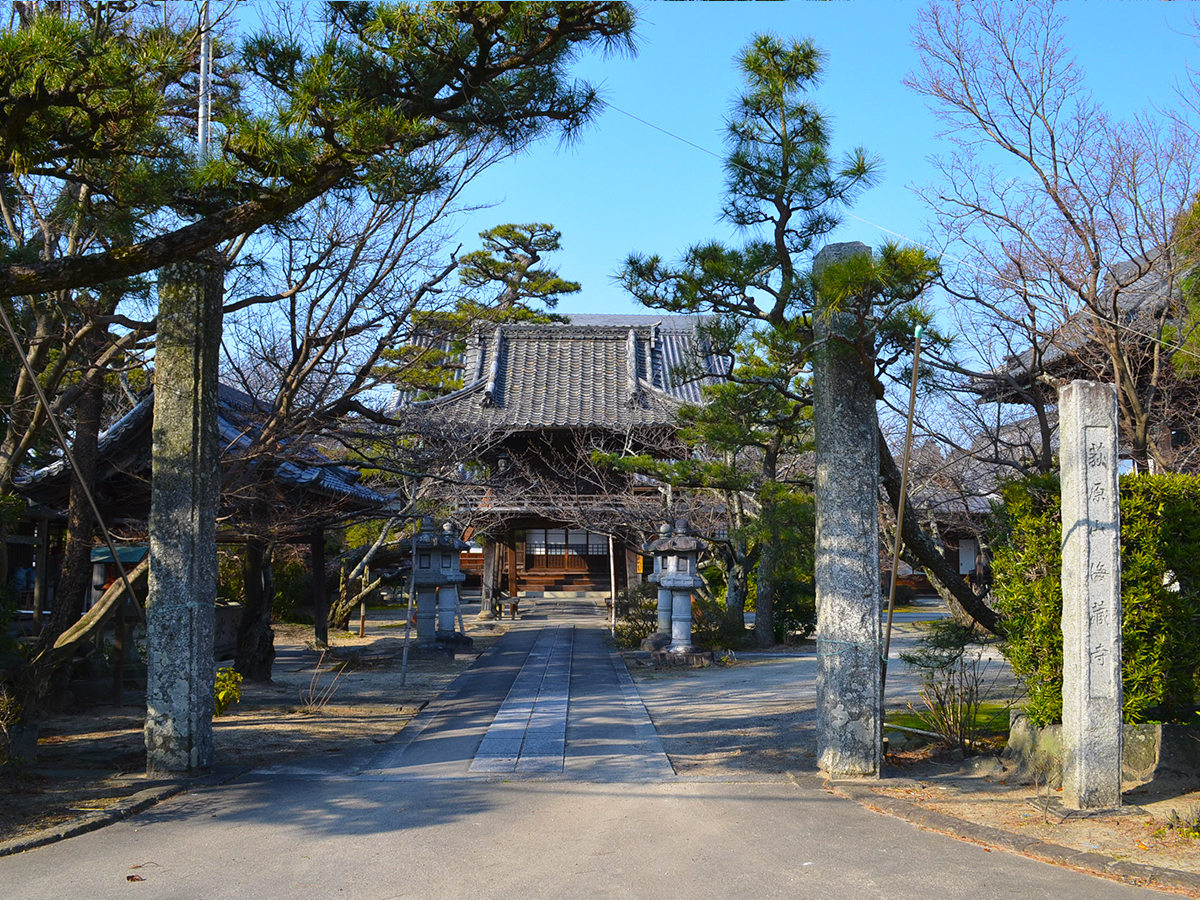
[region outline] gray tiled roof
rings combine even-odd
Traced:
[[[695,355],[704,348],[695,331],[700,319],[686,316],[572,316],[569,323],[504,325],[475,334],[470,341],[465,360],[465,387],[444,397],[411,405],[424,414],[442,414],[457,425],[485,430],[587,427],[618,428],[673,423],[679,404],[701,402],[703,385],[712,382],[712,376],[696,381],[682,377],[681,367],[699,361],[706,371],[716,371],[714,361]]]
[[[1160,260],[1138,259],[1119,263],[1106,278],[1100,304],[1122,327],[1153,342],[1158,319],[1178,292],[1179,274],[1171,278]],[[1042,341],[1040,364],[1046,373],[1059,377],[1086,377],[1089,373],[1077,371],[1079,356],[1097,342],[1091,313],[1086,309],[1075,312]],[[974,379],[970,387],[985,400],[1004,402],[1015,399],[1003,382],[1006,375],[1023,385],[1027,383],[1035,352],[1031,348],[1008,357],[1002,365]]]
[[[384,504],[388,499],[358,482],[359,473],[346,467],[335,465],[317,451],[306,447],[286,455],[275,458],[275,480],[317,494],[370,507]],[[153,418],[153,395],[152,391],[99,436],[98,455],[102,467],[116,457],[137,458],[133,466],[148,469],[150,462],[150,430]],[[260,404],[240,390],[221,383],[219,387],[218,424],[223,457],[231,458],[252,446],[252,435],[265,414]],[[69,484],[69,466],[64,458],[39,469],[25,474],[17,478],[17,489],[39,499],[44,495],[47,500],[65,490]],[[125,459],[119,468],[125,468],[130,462]]]

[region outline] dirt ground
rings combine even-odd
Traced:
[[[1200,825],[1200,791],[1166,786],[1127,786],[1124,800],[1128,806],[1121,815],[1096,818],[1061,818],[1055,811],[1056,804],[1046,802],[1046,786],[1011,784],[1002,776],[973,776],[965,773],[961,762],[943,761],[928,751],[893,760],[894,772],[903,783],[892,787],[884,783],[875,792],[898,797],[950,816],[1081,851],[1093,852],[1120,860],[1200,874],[1200,838],[1171,825],[1173,815]]]
[[[468,619],[466,627],[476,642],[472,652],[449,660],[411,659],[405,686],[399,686],[403,629],[374,629],[366,639],[334,634],[333,649],[323,660],[306,648],[312,629],[300,626],[277,626],[276,645],[279,652],[271,685],[244,684],[242,701],[213,723],[219,764],[223,767],[278,763],[315,754],[347,754],[389,740],[505,630],[502,622],[478,627]],[[731,664],[704,669],[655,669],[630,661],[631,672],[677,774],[683,776],[743,780],[776,780],[791,772],[815,772],[815,697],[797,691],[806,649],[739,659]],[[874,790],[959,818],[1068,847],[1141,863],[1200,873],[1200,842],[1169,826],[1173,812],[1183,820],[1200,818],[1200,791],[1130,792],[1126,801],[1138,806],[1122,817],[1062,820],[1035,802],[1046,790],[1007,782],[1002,773],[970,774],[972,763],[955,761],[933,748],[909,748],[889,756],[886,776]],[[38,762],[19,776],[0,780],[0,843],[104,807],[147,787],[140,710],[132,705],[122,711],[106,707],[51,718],[42,724]]]
[[[471,653],[457,655],[453,660],[410,658],[404,686],[400,687],[404,628],[373,630],[364,640],[350,634],[331,634],[332,649],[322,658],[311,646],[312,626],[275,625],[277,658],[271,683],[243,683],[241,700],[213,722],[216,757],[220,767],[248,767],[267,762],[281,763],[318,754],[342,754],[389,740],[504,632],[502,623],[482,629],[467,624],[475,643]],[[0,843],[109,806],[158,782],[146,778],[142,710],[127,693],[127,708],[99,707],[57,715],[41,722],[37,762],[16,776],[0,776]]]

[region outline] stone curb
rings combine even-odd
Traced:
[[[962,840],[1027,856],[1052,864],[1066,866],[1099,876],[1116,879],[1131,885],[1185,891],[1200,897],[1200,874],[1119,860],[1098,853],[1082,851],[1022,836],[1000,829],[971,822],[925,808],[911,801],[876,793],[864,782],[829,780],[816,775],[788,773],[788,777],[797,785],[810,789],[822,789],[859,803],[872,810],[899,818],[918,826]]]
[[[0,857],[17,854],[84,834],[123,820],[176,795],[198,788],[216,786],[224,784],[249,771],[249,767],[227,768],[218,769],[205,776],[180,780],[142,790],[120,800],[109,807],[24,836],[0,843]]]

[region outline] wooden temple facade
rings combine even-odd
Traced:
[[[463,571],[479,575],[487,611],[494,596],[553,591],[612,592],[640,579],[640,548],[667,512],[658,486],[641,477],[618,473],[596,461],[596,453],[672,455],[680,451],[676,437],[678,409],[685,403],[702,403],[702,387],[712,381],[720,363],[707,357],[696,316],[576,315],[564,323],[501,325],[472,335],[463,361],[464,385],[457,391],[433,400],[408,404],[397,412],[434,425],[426,432],[447,435],[447,453],[466,446],[489,473],[477,490],[463,489],[452,502],[484,552],[464,554]]]

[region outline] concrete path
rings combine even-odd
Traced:
[[[626,669],[604,643],[604,619],[595,608],[542,603],[398,737],[397,742],[353,760],[260,769],[225,785],[189,792],[117,825],[0,861],[0,894],[6,898],[128,897],[233,898],[268,900],[303,897],[402,898],[726,897],[886,898],[905,896],[979,900],[1016,897],[1132,898],[1148,892],[933,834],[827,794],[816,779],[716,783],[676,777]]]

